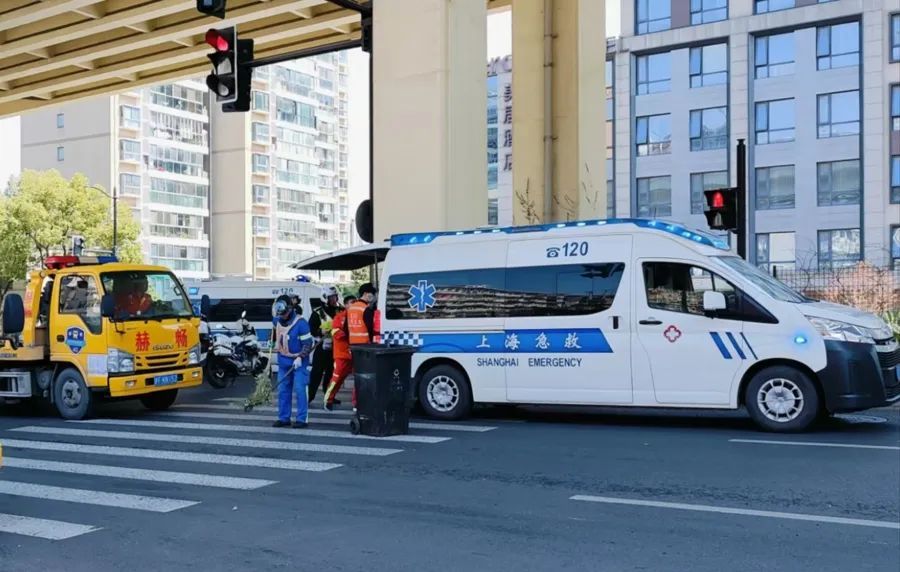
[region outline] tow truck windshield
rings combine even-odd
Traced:
[[[115,319],[120,321],[177,318],[188,318],[193,316],[192,306],[180,284],[172,274],[164,272],[142,271],[105,272],[101,276],[105,292],[112,295],[115,301]]]

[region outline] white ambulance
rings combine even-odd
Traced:
[[[475,403],[610,405],[644,407],[734,409],[745,406],[760,428],[775,431],[800,431],[825,414],[873,408],[900,399],[900,350],[890,328],[879,317],[847,307],[810,300],[732,254],[720,239],[661,220],[615,219],[499,229],[395,235],[388,245],[371,245],[377,259],[385,258],[379,296],[384,343],[416,346],[412,364],[418,400],[430,416],[443,419],[463,419]],[[336,253],[326,256],[334,263],[342,258]]]

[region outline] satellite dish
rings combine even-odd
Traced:
[[[372,243],[374,239],[373,214],[372,201],[366,198],[359,206],[356,212],[355,221],[356,230],[360,238],[365,242]]]

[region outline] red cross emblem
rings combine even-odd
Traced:
[[[671,343],[675,342],[681,337],[682,333],[676,326],[670,324],[663,333],[664,337]]]

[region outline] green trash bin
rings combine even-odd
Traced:
[[[352,345],[352,355],[354,371],[354,382],[357,394],[357,412],[351,420],[351,431],[355,434],[362,434],[374,436],[385,436],[407,434],[409,430],[409,418],[412,405],[411,356],[417,349],[405,346],[391,346],[378,344]]]

